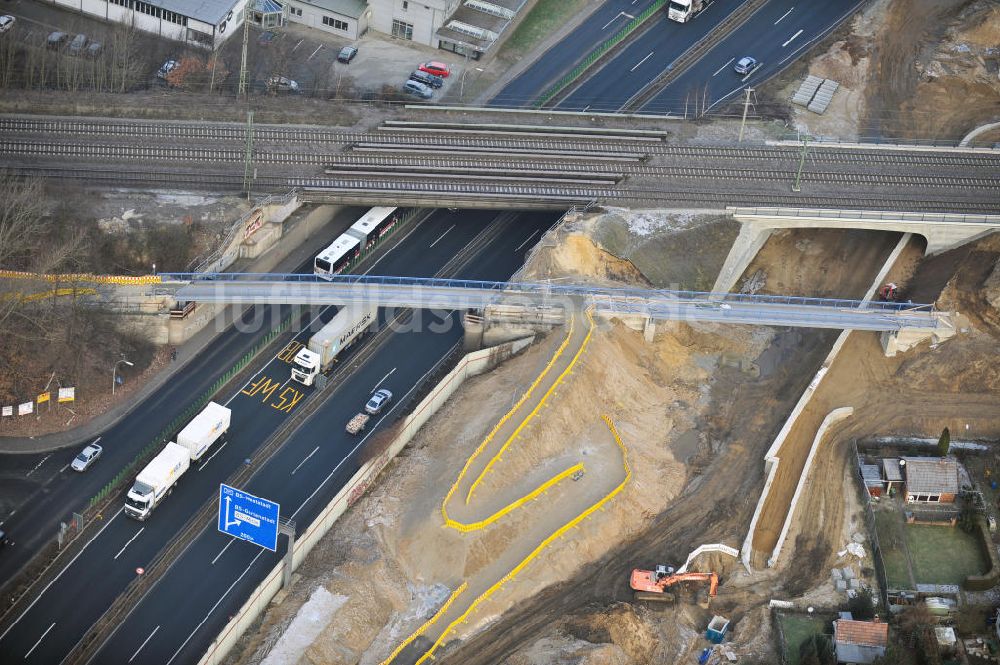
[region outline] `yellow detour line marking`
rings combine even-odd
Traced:
[[[594,321],[588,309],[586,313],[589,323],[589,330],[579,349],[569,364],[543,396],[534,409],[529,413],[490,461],[472,484],[467,495],[466,504],[470,500],[473,492],[485,476],[526,426],[537,414],[564,379],[572,370],[588,345],[594,329]]]
[[[131,276],[97,275],[86,273],[62,274],[49,274],[20,271],[0,270],[0,278],[15,279],[29,279],[53,282],[86,282],[123,285],[142,285],[162,283],[162,278],[157,275]]]
[[[622,453],[622,461],[625,474],[623,481],[610,492],[581,513],[558,529],[545,539],[528,555],[500,580],[475,599],[466,611],[446,627],[442,633],[423,656],[416,661],[415,665],[421,665],[429,658],[433,658],[433,653],[450,633],[454,631],[455,627],[464,622],[480,603],[487,599],[511,580],[542,552],[555,541],[603,506],[624,489],[631,479],[632,474],[628,461],[627,449],[622,442],[613,422],[609,416],[605,415],[601,417],[605,422]]]
[[[426,622],[398,646],[380,665],[389,665],[406,647],[439,619],[449,608],[456,598],[466,590],[468,586],[468,582],[463,582],[450,596],[438,611]]]
[[[518,401],[501,419],[469,458],[442,502],[442,514],[446,524],[449,520],[446,506],[462,481],[472,463],[486,448],[501,428],[525,402],[556,362],[568,345],[571,339],[574,323],[571,317],[569,331],[564,340],[542,372]]]

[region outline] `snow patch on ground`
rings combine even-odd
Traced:
[[[309,599],[299,610],[291,623],[281,636],[266,658],[262,661],[262,665],[294,665],[301,660],[306,650],[330,622],[333,616],[348,600],[347,596],[331,594],[326,588],[319,586],[314,590]]]
[[[691,224],[695,217],[694,213],[683,212],[667,214],[655,211],[637,211],[627,217],[628,226],[632,233],[641,237],[646,237],[667,230],[674,230],[686,228]]]
[[[163,204],[187,206],[199,206],[210,205],[218,203],[220,199],[216,197],[196,195],[186,193],[164,192],[156,192],[156,201]]]
[[[441,584],[437,584],[430,586],[419,586],[411,584],[406,584],[411,594],[411,602],[405,611],[396,614],[382,629],[373,641],[372,645],[384,645],[390,649],[404,639],[438,610],[451,595],[452,590]],[[373,665],[380,662],[387,654],[383,654],[380,649],[373,649],[368,651],[358,665]]]

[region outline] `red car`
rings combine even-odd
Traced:
[[[447,78],[450,74],[450,69],[447,64],[435,61],[429,61],[431,62],[426,62],[420,65],[418,69],[423,72],[444,78]]]

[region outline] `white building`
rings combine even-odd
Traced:
[[[138,29],[204,48],[216,48],[242,26],[245,6],[248,0],[54,0],[57,4],[110,21],[134,24]]]
[[[357,39],[368,30],[371,11],[365,0],[285,0],[286,14],[288,20],[351,39]]]

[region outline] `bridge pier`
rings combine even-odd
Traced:
[[[773,229],[753,222],[743,221],[738,235],[729,253],[712,289],[712,293],[725,293],[731,291],[747,267],[770,236]]]

